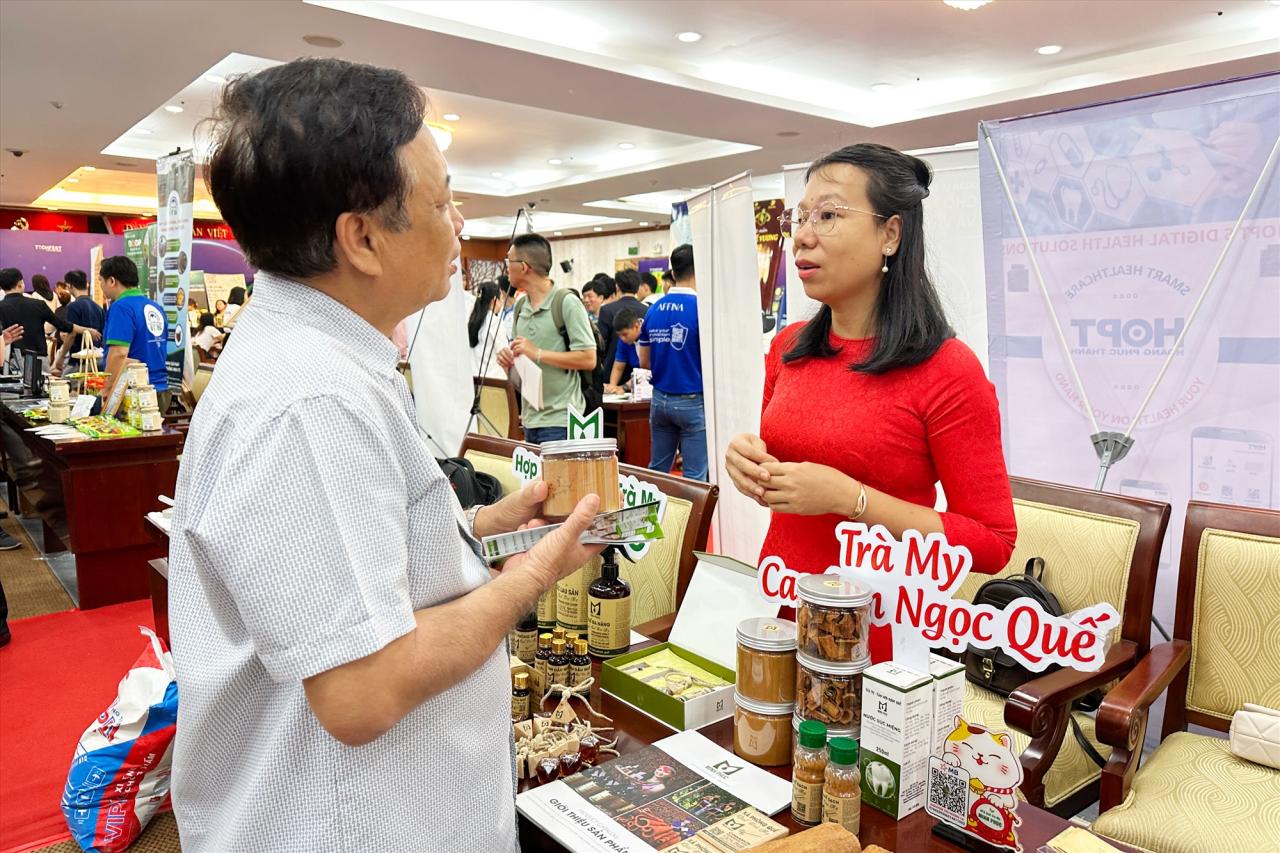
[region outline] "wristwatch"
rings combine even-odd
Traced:
[[[475,533],[475,520],[478,513],[483,507],[483,505],[476,505],[465,510],[464,514],[467,525],[468,532],[475,538],[479,538]]]

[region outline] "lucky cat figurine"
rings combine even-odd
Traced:
[[[1023,770],[1007,733],[993,733],[980,726],[970,724],[956,715],[954,729],[948,736],[944,745],[943,761],[966,772],[969,776],[970,800],[966,829],[991,844],[1020,851],[1015,831],[1021,820],[1016,813],[1016,789],[1023,779]]]

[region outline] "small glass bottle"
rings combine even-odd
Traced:
[[[547,678],[547,664],[552,651],[552,643],[553,639],[551,633],[544,633],[539,636],[537,652],[535,654],[533,686],[534,690],[540,695],[544,693],[548,685]]]
[[[792,817],[797,823],[807,826],[816,826],[823,821],[823,795],[824,777],[828,762],[827,751],[827,732],[824,724],[815,720],[804,720],[799,726],[797,742],[794,749],[792,768],[793,794],[791,807]]]
[[[529,678],[528,673],[522,672],[516,674],[513,679],[511,703],[511,717],[513,724],[530,718],[530,701]]]
[[[631,585],[619,577],[619,568],[611,545],[602,564],[602,576],[591,584],[588,595],[588,643],[590,655],[599,658],[610,658],[627,652],[630,647],[631,615]]]
[[[822,822],[827,823],[838,823],[853,834],[858,835],[860,824],[861,794],[860,775],[858,764],[859,745],[857,741],[849,738],[838,737],[831,739],[829,746],[829,761],[825,770],[822,800]]]
[[[538,638],[536,611],[525,616],[511,633],[509,638],[510,644],[510,653],[525,663],[532,665],[535,659]]]
[[[565,685],[569,675],[569,656],[565,653],[565,639],[554,639],[552,643],[552,651],[547,663],[547,681],[544,691],[556,684]]]
[[[569,672],[569,686],[574,687],[584,682],[592,677],[592,669],[591,660],[588,654],[588,641],[576,638],[573,642],[573,654],[570,659]],[[589,699],[590,689],[581,694]]]

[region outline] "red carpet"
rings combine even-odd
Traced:
[[[0,649],[0,789],[3,793],[3,806],[0,810],[0,851],[14,851],[43,846],[70,837],[60,810],[60,800],[77,740],[87,726],[114,700],[119,682],[148,642],[138,631],[138,625],[154,627],[149,600],[142,600],[89,611],[71,611],[10,622],[13,642]]]

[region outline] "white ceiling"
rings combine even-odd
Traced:
[[[156,154],[193,144],[193,129],[210,110],[219,85],[202,78],[262,67],[303,55],[324,55],[399,67],[429,91],[434,115],[454,132],[447,158],[474,236],[498,234],[518,206],[537,201],[540,221],[559,214],[593,217],[564,226],[566,232],[633,227],[667,211],[671,198],[745,170],[771,176],[785,163],[804,162],[839,145],[866,140],[915,149],[974,139],[976,122],[1280,68],[1280,6],[1267,0],[1062,2],[1058,0],[998,0],[974,12],[957,11],[936,0],[729,2],[718,0],[489,0],[485,2],[191,2],[155,4],[101,0],[4,0],[0,5],[0,148],[26,151],[21,159],[0,153],[0,206],[26,206],[51,189],[66,196],[86,187],[64,183],[83,166],[150,176]],[[312,33],[342,39],[339,49],[314,48],[301,40]],[[696,30],[706,37],[691,45],[675,40],[676,30]],[[1056,56],[1040,56],[1034,49],[1050,42],[1064,45]],[[95,209],[138,209],[98,204]]]

